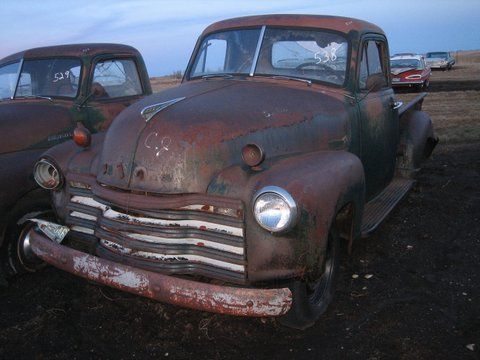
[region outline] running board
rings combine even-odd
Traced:
[[[368,202],[365,206],[362,220],[361,237],[366,237],[372,234],[388,215],[403,198],[413,186],[414,180],[397,177],[393,179],[389,185],[378,195],[373,199]]]

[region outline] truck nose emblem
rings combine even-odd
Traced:
[[[185,97],[180,97],[168,101],[151,105],[146,107],[142,109],[140,114],[145,120],[147,122],[152,118],[158,113],[164,109],[176,103],[185,99]]]

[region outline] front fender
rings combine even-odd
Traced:
[[[64,175],[70,172],[73,173],[96,174],[98,163],[98,156],[102,146],[105,135],[104,131],[92,135],[92,140],[90,146],[86,148],[80,147],[72,140],[67,141],[59,145],[53,147],[41,155],[41,158],[45,157],[53,160],[60,168]]]
[[[434,135],[432,123],[430,117],[425,112],[417,110],[406,112],[400,119],[400,138],[398,151],[399,155],[397,163],[397,169],[400,174],[407,177],[411,177],[419,170],[421,162],[428,158],[439,140]]]
[[[344,151],[320,151],[286,158],[274,159],[265,162],[260,170],[256,171],[244,166],[236,166],[226,169],[211,182],[208,188],[209,193],[242,199],[245,204],[245,218],[247,249],[248,275],[251,282],[303,276],[315,277],[322,268],[322,262],[329,231],[336,214],[347,204],[353,204],[355,211],[355,233],[359,234],[364,198],[364,175],[362,163],[354,154]],[[254,219],[252,211],[252,197],[259,189],[270,185],[278,186],[288,191],[296,201],[299,215],[298,223],[292,230],[284,234],[272,234],[260,227]]]

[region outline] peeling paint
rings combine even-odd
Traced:
[[[108,276],[109,280],[114,284],[127,287],[131,289],[137,289],[140,291],[146,291],[149,287],[149,281],[146,277],[132,271],[128,271],[119,267],[106,267],[95,257],[88,255],[73,257],[73,269],[78,272],[89,274],[89,277],[97,279]]]

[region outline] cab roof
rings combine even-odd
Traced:
[[[0,65],[13,61],[21,59],[28,59],[61,56],[80,57],[87,56],[91,57],[102,54],[110,54],[108,53],[122,54],[136,56],[140,56],[139,51],[129,45],[106,43],[88,43],[84,44],[75,44],[51,46],[45,47],[33,48],[10,55],[0,60]]]
[[[261,26],[288,26],[315,28],[329,29],[345,33],[355,31],[361,34],[366,33],[375,33],[384,34],[383,30],[377,26],[371,23],[365,21],[352,18],[324,15],[285,14],[273,14],[271,15],[265,15],[241,17],[224,20],[214,23],[206,28],[202,34],[202,36],[206,34],[226,29]]]

